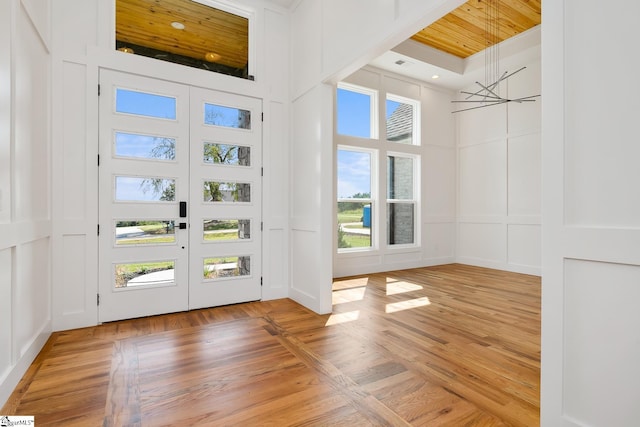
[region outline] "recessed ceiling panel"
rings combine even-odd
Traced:
[[[464,4],[414,35],[410,38],[416,41],[459,57],[465,58],[483,50],[490,46],[487,42],[487,20],[485,14],[486,0],[469,0]],[[498,37],[498,43],[536,26],[541,23],[541,0],[499,0]]]

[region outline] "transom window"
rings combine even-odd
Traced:
[[[386,137],[387,141],[391,142],[414,145],[420,145],[419,128],[417,125],[419,118],[418,114],[419,108],[417,101],[390,94],[387,94],[385,109],[386,115]]]
[[[250,68],[250,51],[251,13],[227,2],[221,2],[214,0],[181,0],[159,1],[135,0],[116,0],[116,26],[115,31],[116,49],[121,52],[144,56],[204,70],[252,80],[253,78]]]
[[[377,92],[367,88],[342,83],[338,85],[337,94],[337,133],[341,135],[362,138],[374,139],[378,137],[377,114]]]

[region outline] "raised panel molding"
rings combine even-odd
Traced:
[[[640,408],[638,404],[638,384],[640,380],[640,311],[636,306],[640,298],[640,266],[566,259],[564,266],[565,270],[564,291],[564,341],[563,412],[566,417],[576,420],[582,425],[631,425],[628,421],[640,419]]]

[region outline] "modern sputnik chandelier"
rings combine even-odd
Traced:
[[[501,74],[500,67],[500,39],[499,28],[500,0],[484,0],[485,6],[485,40],[486,44],[485,55],[485,79],[484,84],[477,81],[475,82],[480,88],[475,92],[461,91],[462,94],[467,95],[464,100],[451,101],[455,103],[474,105],[469,107],[454,111],[455,113],[497,105],[512,102],[522,103],[525,102],[535,102],[535,98],[541,95],[536,95],[512,99],[502,97],[500,94],[500,83],[505,81],[512,76],[527,68],[523,67],[511,73],[506,71]]]

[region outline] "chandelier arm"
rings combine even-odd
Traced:
[[[530,99],[533,98],[541,96],[539,95],[532,95],[534,96],[529,96],[515,99],[511,100],[508,101],[511,102],[519,102],[517,103],[526,102],[535,102],[535,99]]]
[[[462,94],[467,94],[472,95],[464,99],[463,101],[456,101],[459,102],[467,102],[465,101],[475,96],[484,96],[477,93],[474,94],[474,93],[469,92],[461,91]],[[491,96],[487,95],[484,95],[485,98],[494,99],[503,99],[505,98]]]
[[[509,101],[505,99],[505,100],[498,102],[488,104],[472,107],[465,109],[453,111],[452,113],[456,113],[466,111],[483,108],[489,107],[506,103]]]
[[[507,99],[503,98],[499,98],[501,99],[485,100],[455,100],[450,102],[455,103],[499,103],[515,101]]]
[[[502,99],[499,95],[495,93],[487,86],[485,86],[480,83],[476,81],[476,83],[482,87],[483,89],[487,91],[487,94],[483,95],[485,99],[490,93],[492,96]]]

